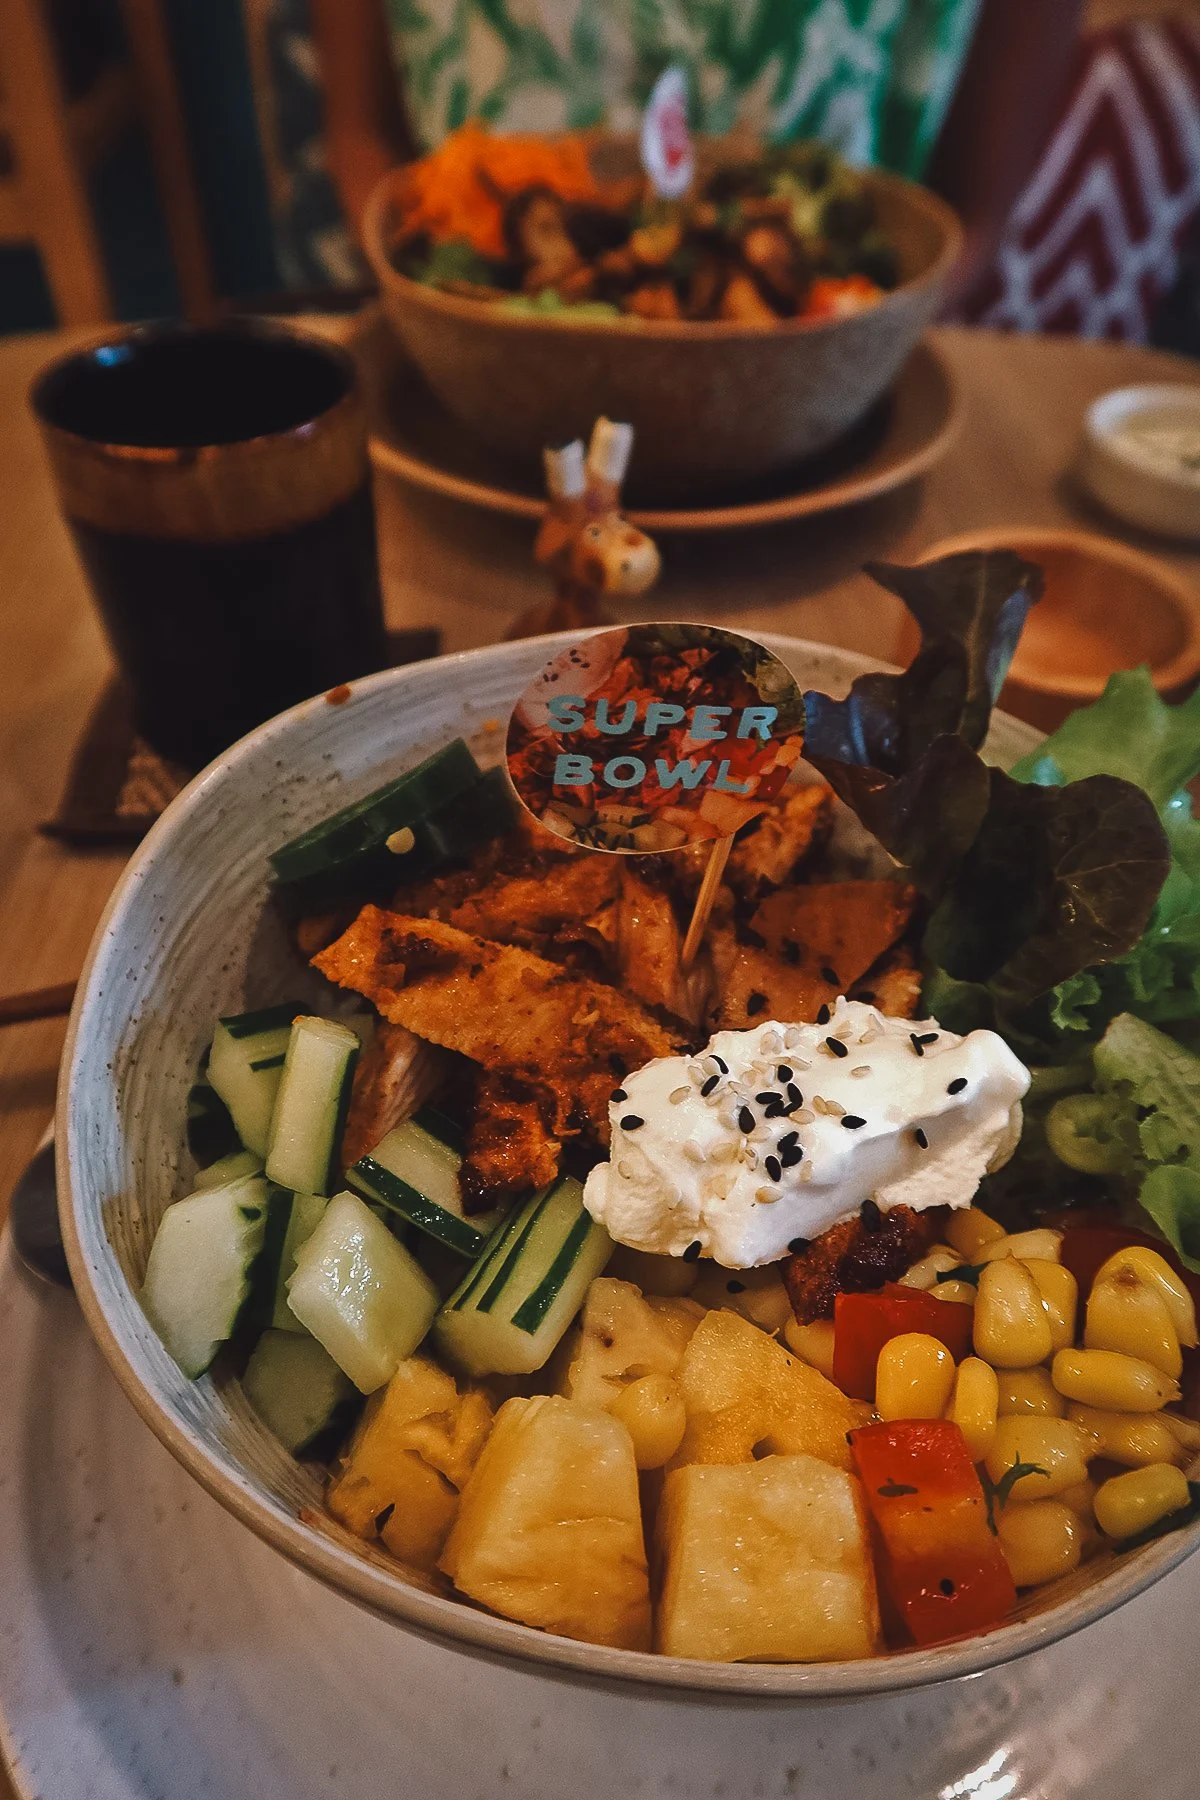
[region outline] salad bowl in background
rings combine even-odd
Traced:
[[[854,1662],[802,1665],[709,1663],[599,1647],[539,1632],[446,1597],[338,1526],[322,1509],[320,1475],[291,1458],[252,1413],[235,1378],[220,1370],[194,1383],[183,1377],[146,1318],[137,1297],[153,1233],[167,1203],[189,1189],[190,1159],[184,1145],[187,1096],[214,1017],[288,997],[303,1000],[305,976],[268,901],[267,851],[461,732],[487,761],[497,761],[510,708],[554,648],[574,640],[567,634],[495,646],[363,679],[341,705],[317,697],[260,727],[202,773],[169,807],[128,866],[98,928],[72,1011],[56,1125],[62,1225],[75,1287],[90,1327],[135,1408],[174,1455],[228,1510],[294,1563],[382,1617],[475,1654],[597,1683],[631,1683],[644,1690],[785,1701],[878,1694],[973,1674],[1064,1637],[1132,1598],[1200,1547],[1200,1522],[1120,1556],[1104,1553],[1059,1584],[1038,1591],[1008,1623],[981,1637]],[[762,640],[806,681],[837,695],[873,663],[847,652],[769,635]],[[993,760],[1010,763],[1038,741],[1032,729],[997,713],[988,744]]]
[[[879,225],[896,246],[900,283],[871,308],[840,318],[747,324],[730,321],[660,321],[626,317],[572,321],[569,314],[527,316],[411,279],[398,271],[388,255],[396,213],[393,179],[385,176],[370,200],[364,220],[364,246],[380,288],[383,313],[432,391],[464,429],[509,458],[536,464],[543,446],[586,434],[599,414],[632,422],[637,434],[627,489],[635,506],[719,496],[787,471],[852,431],[883,398],[933,317],[963,242],[954,212],[933,193],[897,176],[867,170],[863,177],[876,203]]]

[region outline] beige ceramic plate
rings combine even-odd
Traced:
[[[628,517],[643,529],[655,532],[732,530],[783,522],[834,510],[883,494],[925,473],[948,450],[960,419],[960,398],[951,369],[928,340],[913,352],[888,396],[855,431],[830,450],[791,471],[786,478],[760,482],[742,494],[730,494],[722,504],[645,510],[632,506]],[[375,466],[431,492],[512,516],[540,520],[544,507],[540,468],[505,460],[465,434],[390,340],[373,331],[360,340],[358,352],[369,367],[368,389],[375,394],[370,453]]]
[[[485,761],[497,761],[509,711],[534,674],[572,634],[503,644],[388,671],[357,683],[343,704],[314,698],[260,727],[202,773],[173,801],[129,863],[97,928],[72,1012],[59,1091],[56,1140],[62,1224],[75,1290],[90,1328],[134,1406],[176,1457],[224,1506],[285,1556],[368,1609],[468,1652],[602,1684],[790,1701],[884,1693],[976,1673],[1064,1637],[1140,1592],[1197,1548],[1200,1525],[1193,1525],[1123,1557],[1100,1557],[1055,1589],[1040,1590],[1008,1624],[986,1635],[937,1648],[844,1663],[807,1666],[709,1663],[593,1646],[530,1629],[416,1584],[394,1561],[341,1529],[321,1508],[321,1485],[311,1467],[297,1464],[257,1419],[228,1369],[187,1382],[147,1322],[137,1298],[151,1239],[166,1204],[188,1191],[194,1171],[184,1143],[188,1091],[216,1017],[288,998],[302,1005],[324,986],[298,966],[268,895],[267,851],[403,770],[458,733],[475,743]],[[856,675],[877,664],[828,646],[763,634],[804,685],[842,695]],[[988,742],[995,760],[1010,763],[1038,742],[1029,728],[998,714]]]

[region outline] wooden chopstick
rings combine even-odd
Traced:
[[[76,988],[76,982],[67,982],[40,989],[27,991],[0,997],[0,1027],[65,1015],[71,1008]]]

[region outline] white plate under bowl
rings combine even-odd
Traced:
[[[1200,1558],[1079,1636],[979,1678],[921,1693],[790,1709],[607,1693],[473,1660],[373,1618],[275,1555],[198,1487],[142,1424],[112,1378],[69,1295],[24,1284],[0,1239],[0,1740],[21,1800],[561,1800],[1100,1800],[1195,1800],[1197,1781],[1189,1726],[1200,1640]]]
[[[186,1381],[141,1312],[136,1295],[153,1231],[167,1203],[189,1189],[191,1163],[183,1144],[187,1091],[216,1016],[288,997],[303,1001],[304,980],[268,898],[266,852],[456,735],[492,737],[492,760],[514,701],[552,652],[582,633],[491,647],[366,678],[340,705],[317,697],[259,728],[198,777],[168,808],[128,866],[100,923],[82,976],[68,1034],[57,1120],[58,1168],[67,1173],[59,1203],[74,1283],[88,1323],[134,1405],[180,1462],[234,1514],[293,1561],[382,1615],[476,1654],[545,1667],[565,1676],[668,1690],[791,1700],[889,1692],[979,1671],[1057,1639],[1128,1600],[1188,1555],[1200,1541],[1197,1525],[1073,1578],[1059,1598],[1039,1597],[1017,1618],[990,1634],[952,1645],[842,1664],[788,1665],[706,1663],[586,1645],[504,1620],[412,1584],[386,1555],[354,1538],[321,1512],[318,1478],[289,1457],[253,1414],[232,1377]],[[793,639],[765,636],[805,685],[840,694],[869,664],[853,654]],[[990,744],[996,761],[1012,760],[1037,741],[1029,728],[998,715]]]

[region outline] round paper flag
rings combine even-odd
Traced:
[[[693,843],[730,838],[743,824],[780,802],[802,755],[804,715],[803,699],[793,675],[776,656],[749,638],[719,628],[681,623],[651,623],[602,631],[559,652],[528,687],[512,714],[506,743],[509,774],[520,799],[541,823],[563,838],[595,849],[638,854],[676,850]]]

